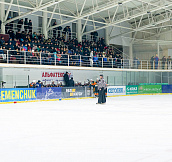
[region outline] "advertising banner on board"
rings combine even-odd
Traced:
[[[36,100],[37,98],[37,89],[29,88],[18,88],[14,89],[0,89],[0,102],[6,102],[19,101],[23,101]]]
[[[107,96],[111,96],[120,95],[126,95],[126,86],[109,86],[107,90]]]
[[[172,85],[162,85],[162,93],[172,93]]]
[[[162,93],[162,86],[160,85],[140,85],[138,88],[138,93],[141,94],[145,94],[158,93]]]
[[[51,80],[55,81],[59,81],[58,82],[64,81],[64,73],[65,75],[66,71],[42,71],[41,74],[41,80],[45,82],[45,81],[49,82],[47,81],[53,81]],[[69,75],[69,79],[71,77],[73,77],[73,73],[69,71],[68,70]]]
[[[37,99],[40,100],[55,99],[60,99],[62,97],[61,94],[61,87],[50,87],[48,88],[37,88]]]
[[[138,94],[138,86],[136,85],[128,85],[130,86],[126,86],[126,95],[134,94]]]
[[[70,98],[85,97],[86,96],[85,92],[86,92],[85,88],[87,87],[72,87],[70,88],[66,87],[68,88],[63,87],[62,90],[62,98]]]

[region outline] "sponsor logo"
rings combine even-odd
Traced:
[[[76,89],[66,89],[66,93],[67,92],[73,93],[71,92],[76,92]]]
[[[125,92],[123,88],[109,88],[108,91],[108,93],[124,93]]]
[[[23,100],[32,99],[36,99],[36,90],[31,90],[27,89],[29,90],[2,90],[1,93],[1,100],[16,100],[14,99]]]
[[[84,94],[81,92],[77,92],[73,93],[70,93],[70,96],[82,96]]]
[[[127,87],[127,90],[130,91],[137,91],[137,87]]]
[[[56,72],[50,72],[52,73],[47,72],[43,72],[42,75],[42,77],[64,77],[64,73]]]
[[[139,90],[143,90],[143,89],[142,85],[140,88],[139,86]]]
[[[49,96],[55,93],[54,92],[51,88],[47,91],[46,92],[45,99],[48,99]]]
[[[64,72],[42,72],[42,78],[55,78],[60,77],[58,78],[62,77],[60,78],[64,77]],[[69,77],[71,74],[72,73],[69,73]]]

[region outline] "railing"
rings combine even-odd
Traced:
[[[144,60],[138,60],[124,59],[116,58],[96,57],[77,55],[61,54],[51,53],[37,52],[25,51],[5,50],[4,49],[4,54],[0,54],[0,58],[0,63],[15,64],[27,64],[44,65],[65,66],[95,67],[104,68],[112,68],[133,69],[157,69],[161,70],[166,69],[172,69],[172,65],[171,61],[166,62],[158,61],[159,62]],[[2,49],[0,52],[1,53]]]

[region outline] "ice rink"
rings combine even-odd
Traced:
[[[67,100],[48,102],[25,103],[19,104],[0,105],[0,162],[143,162],[172,162],[172,95],[161,95],[159,96],[143,96],[107,98],[107,105],[96,105],[97,99],[71,100]]]

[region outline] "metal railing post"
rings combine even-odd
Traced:
[[[123,65],[122,64],[122,62],[123,60],[121,58],[121,70]]]
[[[162,63],[161,65],[161,61],[159,61],[159,64],[158,69],[161,69]]]
[[[147,63],[147,69],[149,69],[148,64],[148,60]]]
[[[69,62],[69,54],[68,57],[68,67],[70,65]]]
[[[142,59],[141,61],[141,70],[142,68]]]
[[[40,65],[42,65],[42,53],[40,53]]]
[[[102,69],[103,67],[103,56],[102,58]]]
[[[85,97],[87,97],[87,87],[85,85]]]
[[[26,51],[24,51],[24,64],[26,64]]]
[[[82,64],[81,58],[81,54],[80,57],[80,68],[81,66],[81,62]]]
[[[7,65],[9,62],[9,50],[7,50]]]
[[[155,61],[153,61],[153,69],[155,69]]]
[[[54,55],[55,63],[55,67],[57,63],[55,62],[57,61],[56,58],[57,54]]]
[[[113,57],[112,59],[112,69],[113,67]]]

